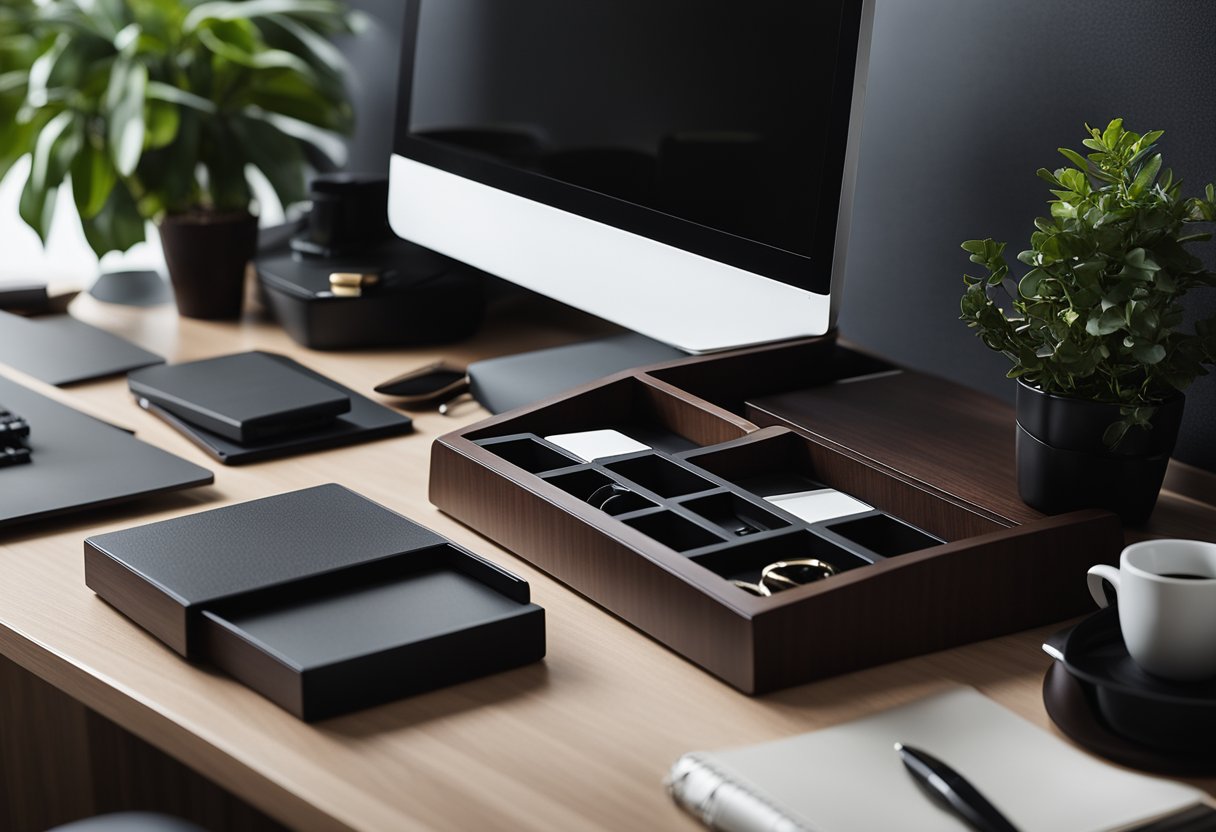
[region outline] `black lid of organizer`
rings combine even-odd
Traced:
[[[197,609],[229,598],[444,544],[446,539],[338,484],[327,484],[88,538],[85,542],[87,584],[101,596],[183,654],[191,653],[187,646]]]

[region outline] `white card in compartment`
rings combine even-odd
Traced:
[[[765,497],[767,501],[808,523],[815,523],[865,512],[872,511],[872,507],[848,495],[833,489],[819,489]]]
[[[643,444],[616,430],[604,429],[582,432],[545,436],[545,440],[587,462],[606,457],[651,450],[649,446]]]

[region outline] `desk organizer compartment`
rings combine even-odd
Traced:
[[[659,454],[646,454],[618,461],[607,463],[604,467],[626,480],[663,498],[671,498],[708,491],[717,485],[689,468]]]
[[[820,524],[821,532],[846,540],[882,557],[893,557],[937,545],[943,542],[908,524],[897,519],[881,513],[873,513]]]
[[[772,362],[826,355],[823,341],[765,348],[717,357],[697,357],[596,382],[544,403],[503,414],[437,439],[432,450],[430,498],[438,507],[730,684],[755,694],[1079,615],[1093,605],[1081,577],[1094,562],[1115,562],[1124,542],[1117,518],[1099,510],[1014,521],[985,507],[986,493],[967,500],[964,484],[921,481],[813,432],[779,427],[761,428],[725,407],[744,407],[750,378],[762,393],[780,388],[782,374]],[[638,426],[685,440],[561,469],[530,473],[493,450],[493,442],[526,433],[541,437],[603,428],[629,432]],[[752,594],[732,582],[756,583],[764,567],[778,560],[826,559],[837,574],[763,596]],[[765,498],[829,488],[856,499],[848,512],[806,521]],[[636,502],[602,511],[594,504],[615,485]],[[886,441],[930,449],[932,436],[910,430]],[[889,372],[890,366],[858,359],[843,375]],[[692,384],[707,399],[674,386],[676,382]],[[841,376],[824,368],[823,383]],[[902,402],[894,398],[885,405],[898,412]]]
[[[545,441],[533,434],[527,433],[503,437],[483,442],[482,446],[519,468],[530,473],[538,473],[578,465],[581,461]]]
[[[689,518],[671,510],[658,510],[653,512],[622,518],[622,522],[661,544],[680,552],[706,547],[722,542],[723,538],[711,530]]]
[[[831,580],[854,569],[871,565],[876,559],[851,551],[807,530],[791,530],[782,533],[730,544],[711,551],[698,553],[690,558],[692,562],[718,575],[728,581],[740,580],[754,584],[759,581],[761,570],[767,565],[776,562],[812,558],[827,562],[836,570],[836,575],[820,579]]]
[[[326,485],[94,537],[85,542],[86,583],[103,598],[187,658],[209,661],[303,720],[320,719],[525,664],[544,657],[544,610],[530,602],[527,582],[341,486]]]
[[[680,503],[683,508],[716,527],[730,539],[757,534],[789,527],[792,521],[760,506],[749,497],[729,490],[724,490],[708,495],[697,495]]]

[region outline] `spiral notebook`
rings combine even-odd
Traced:
[[[1215,813],[1203,806],[1206,795],[1193,787],[1120,769],[1105,763],[1019,717],[970,688],[959,688],[835,727],[772,742],[719,752],[686,754],[673,767],[666,784],[676,802],[712,829],[734,832],[868,832],[897,829],[903,832],[966,832],[970,828],[928,798],[908,774],[893,747],[895,741],[916,746],[947,762],[969,780],[1022,832],[1108,832],[1137,829],[1216,830]],[[1193,819],[1180,826],[1174,821],[1181,813]]]

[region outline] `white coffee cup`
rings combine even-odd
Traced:
[[[1104,579],[1117,591],[1119,620],[1126,647],[1133,660],[1145,671],[1164,678],[1181,681],[1195,681],[1216,676],[1216,544],[1192,540],[1164,539],[1136,543],[1123,549],[1118,569],[1108,565],[1097,565],[1089,569],[1088,587],[1095,601],[1104,608],[1108,603],[1102,585]]]

